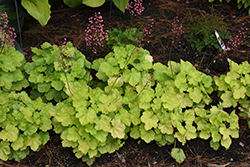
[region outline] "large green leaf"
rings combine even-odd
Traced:
[[[82,0],[82,3],[88,6],[93,7],[98,7],[102,6],[105,2],[105,0]]]
[[[81,5],[82,4],[82,0],[63,0],[64,3],[69,7],[74,8]]]
[[[51,11],[50,10],[50,6],[48,0],[22,0],[21,2],[23,7],[26,9],[29,14],[39,21],[39,23],[43,26],[45,26],[50,18]]]
[[[124,14],[125,10],[125,9],[128,4],[129,0],[113,0],[113,2],[116,6],[116,7],[122,11]]]

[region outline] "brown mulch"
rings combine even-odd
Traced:
[[[127,11],[123,16],[114,6],[110,10],[110,3],[106,2],[104,6],[97,8],[90,8],[83,5],[75,9],[68,8],[59,0],[51,1],[52,11],[51,18],[46,26],[42,27],[36,20],[27,15],[22,30],[23,48],[27,61],[31,61],[33,54],[30,47],[39,47],[42,43],[47,42],[58,45],[65,37],[69,41],[86,56],[88,60],[91,60],[91,51],[86,47],[84,39],[85,35],[85,30],[88,25],[88,18],[92,16],[96,12],[100,11],[104,19],[105,29],[110,30],[113,28],[127,28],[137,26],[137,22],[146,22],[147,19],[155,19],[155,24],[152,30],[152,36],[149,44],[145,44],[145,48],[149,50],[155,62],[161,62],[166,65],[169,60],[179,61],[181,59],[189,61],[202,71],[208,73],[207,65],[212,64],[208,68],[211,75],[218,75],[226,71],[217,71],[213,63],[217,53],[207,52],[208,55],[216,54],[204,57],[204,55],[191,48],[190,44],[183,38],[184,49],[173,49],[171,53],[169,48],[171,33],[170,27],[174,17],[178,16],[184,24],[190,21],[189,11],[197,16],[204,17],[211,16],[211,4],[206,0],[189,0],[187,4],[185,0],[146,0],[142,3],[145,9],[141,16],[133,17]],[[234,139],[230,149],[226,150],[221,147],[215,152],[209,145],[209,141],[198,139],[192,140],[188,142],[183,146],[177,141],[177,147],[182,148],[187,156],[186,160],[181,164],[176,163],[170,156],[170,152],[174,145],[160,147],[154,142],[147,144],[141,140],[128,139],[122,148],[112,154],[106,154],[97,159],[92,166],[96,167],[101,166],[118,167],[133,166],[137,167],[142,166],[152,167],[165,166],[179,166],[188,167],[192,166],[225,167],[241,167],[250,166],[250,131],[245,119],[240,119],[240,138]],[[60,136],[51,131],[51,140],[38,152],[33,152],[24,159],[19,162],[9,161],[3,163],[3,166],[15,167],[46,166],[46,165],[55,167],[60,166],[75,166],[79,167],[88,165],[75,157],[71,148],[62,148],[61,143]],[[242,9],[238,10],[237,3],[233,1],[229,3],[216,1],[213,6],[224,21],[231,25],[230,28],[232,35],[236,34],[240,26],[243,22],[250,27],[250,16],[247,9]],[[250,61],[250,40],[246,40],[243,46],[232,53],[229,58],[238,62]],[[104,57],[110,50],[100,48],[100,50],[94,58]]]

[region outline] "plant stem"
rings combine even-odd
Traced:
[[[140,92],[136,97],[134,100],[135,100],[140,96],[143,91],[143,89],[144,91],[149,82],[149,79],[148,79],[142,90]]]
[[[72,97],[73,95],[73,94],[70,88],[69,82],[65,71],[63,68],[63,70],[66,80],[67,87],[71,95]]]
[[[89,72],[88,86],[88,92],[90,92],[90,80],[91,72],[93,61],[94,53],[92,52],[91,62]]]
[[[110,91],[108,93],[109,95],[114,86],[120,75],[123,71],[127,65],[131,58],[134,53],[135,49],[137,48],[135,47],[129,57],[124,66],[121,70],[114,82],[110,89]]]

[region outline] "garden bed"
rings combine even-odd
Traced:
[[[142,3],[145,9],[141,16],[131,16],[127,10],[125,14],[120,13],[115,6],[112,7],[110,16],[110,4],[107,2],[104,6],[97,8],[91,8],[84,6],[73,9],[68,8],[58,1],[52,2],[52,14],[47,26],[43,27],[35,20],[28,15],[25,19],[24,26],[22,30],[23,44],[26,60],[31,61],[32,53],[30,47],[39,47],[42,43],[47,42],[58,45],[65,38],[73,43],[74,46],[84,54],[90,62],[92,53],[86,46],[85,41],[85,30],[88,25],[88,18],[94,15],[95,12],[101,12],[104,19],[104,26],[105,30],[111,30],[114,28],[120,28],[122,29],[136,27],[139,22],[145,23],[149,19],[154,19],[154,24],[152,28],[152,37],[145,38],[151,42],[145,44],[144,48],[148,50],[153,57],[155,62],[160,62],[166,66],[169,60],[180,62],[180,59],[191,62],[198,70],[211,76],[219,76],[222,74],[226,74],[229,69],[227,58],[239,63],[246,61],[250,62],[250,42],[249,38],[250,32],[246,30],[247,40],[243,38],[241,45],[225,54],[213,48],[206,47],[200,51],[192,47],[190,42],[182,35],[178,36],[178,44],[175,39],[172,46],[173,36],[176,40],[176,35],[181,31],[173,31],[172,24],[177,15],[180,22],[184,26],[189,24],[190,20],[200,18],[208,19],[217,16],[226,23],[232,36],[236,36],[243,22],[245,26],[250,27],[250,17],[247,10],[242,8],[238,10],[236,2],[224,3],[214,2],[213,7],[214,11],[212,11],[212,4],[206,0],[174,1],[160,0],[154,1],[146,0]],[[105,154],[98,158],[96,160],[92,166],[214,166],[218,165],[227,166],[249,166],[250,162],[249,156],[250,150],[250,131],[246,120],[240,117],[239,123],[240,127],[239,132],[239,138],[233,139],[230,148],[227,150],[221,147],[216,151],[211,148],[208,140],[197,139],[189,141],[183,146],[178,141],[175,147],[182,148],[187,158],[182,164],[179,164],[172,159],[170,153],[174,145],[168,145],[160,147],[154,142],[146,143],[142,140],[127,139],[123,147],[111,154]],[[38,152],[32,152],[24,159],[19,162],[8,161],[3,165],[10,166],[87,166],[87,164],[76,158],[71,148],[62,148],[60,136],[50,131],[51,140]],[[93,59],[102,58],[111,50],[106,48],[100,48]],[[215,98],[214,104],[218,103]]]

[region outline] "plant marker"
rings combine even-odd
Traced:
[[[216,37],[221,47],[224,51],[230,50],[230,48],[228,48],[226,49],[224,42],[223,42],[218,33],[216,30],[214,30],[215,32]]]

